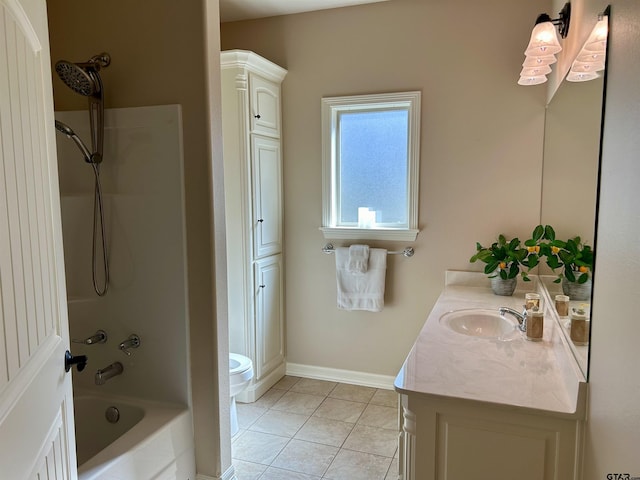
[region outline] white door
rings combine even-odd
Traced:
[[[64,355],[69,343],[56,154],[50,58],[45,0],[0,0],[0,477],[7,480],[38,479],[77,479],[71,381],[71,374],[65,373]]]

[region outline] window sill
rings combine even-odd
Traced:
[[[319,227],[326,239],[339,239],[362,240],[383,240],[406,241],[415,241],[420,230],[414,229],[395,229],[375,228],[371,229],[336,227]]]

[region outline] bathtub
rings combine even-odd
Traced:
[[[187,408],[122,397],[109,397],[82,393],[74,395],[78,473],[78,480],[195,480],[195,462],[191,414]],[[106,411],[110,408],[111,421],[115,415],[115,411],[110,407],[115,407],[119,414],[118,422],[110,423],[106,417]]]

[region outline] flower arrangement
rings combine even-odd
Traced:
[[[547,264],[554,272],[558,269],[562,269],[554,283],[560,283],[564,277],[569,282],[575,282],[579,284],[587,283],[593,268],[594,252],[592,248],[582,242],[580,237],[576,236],[565,241],[556,238],[554,229],[549,225],[537,225],[532,233],[532,237],[525,241],[527,256],[522,262],[529,270],[539,264],[540,260],[544,258]]]
[[[490,276],[489,278],[499,277],[504,280],[513,279],[520,273],[524,281],[530,281],[525,270],[520,267],[526,265],[522,263],[527,256],[528,250],[521,247],[521,241],[517,238],[508,241],[504,235],[500,234],[497,241],[493,243],[490,247],[483,247],[480,243],[476,243],[476,253],[470,258],[470,262],[473,263],[479,260],[485,263],[484,273]]]

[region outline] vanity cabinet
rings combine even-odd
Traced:
[[[405,480],[561,480],[576,480],[580,478],[576,452],[581,443],[582,428],[580,422],[574,419],[561,418],[547,415],[522,413],[516,409],[460,400],[401,395],[402,428],[400,438],[400,479]]]
[[[587,385],[557,321],[549,312],[550,298],[535,275],[529,283],[521,282],[512,296],[494,296],[488,278],[480,272],[447,271],[445,287],[428,317],[394,382],[394,387],[400,395],[399,476],[400,480],[580,480],[587,391]],[[504,320],[499,313],[501,308],[522,309],[526,293],[538,292],[545,300],[546,311],[542,340],[530,342],[518,329],[517,322],[500,323],[508,332],[511,327],[513,335],[500,331],[453,328],[448,320],[454,311],[470,321],[478,314]]]
[[[254,362],[254,377],[248,388],[236,398],[243,402],[253,402],[284,376],[285,366],[282,259],[283,245],[282,161],[281,144],[281,83],[287,72],[282,68],[252,52],[239,50],[221,52],[222,112],[228,287],[230,351],[247,356]]]

